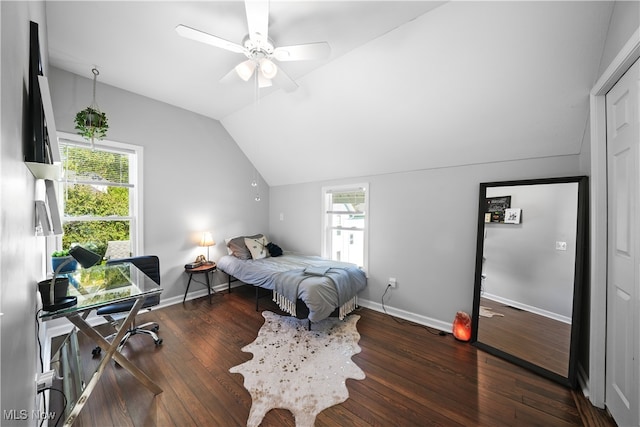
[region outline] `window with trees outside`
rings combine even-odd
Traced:
[[[367,272],[368,263],[368,184],[356,184],[358,185],[324,187],[322,191],[323,201],[322,227],[323,231],[322,240],[322,256],[333,260],[354,263]]]
[[[75,244],[79,244],[108,258],[111,248],[118,248],[117,257],[129,254],[134,256],[141,242],[139,216],[142,208],[140,185],[142,154],[142,147],[107,141],[94,141],[93,147],[83,139],[70,135],[59,140],[62,163],[62,175],[58,194],[63,212],[63,224],[62,249],[68,249]]]

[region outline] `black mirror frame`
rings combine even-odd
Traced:
[[[472,326],[471,342],[475,347],[530,370],[542,376],[571,388],[577,388],[577,366],[579,346],[582,291],[586,274],[586,261],[588,253],[588,176],[571,176],[565,177],[481,183],[479,188],[477,241]],[[478,341],[478,333],[481,287],[482,263],[484,243],[484,212],[486,193],[486,188],[496,187],[566,183],[578,182],[578,198],[576,232],[576,253],[574,271],[574,279],[572,313],[571,337],[568,372],[567,376],[563,376],[496,348]]]

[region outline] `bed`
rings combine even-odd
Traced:
[[[217,268],[229,275],[229,287],[233,277],[244,283],[272,291],[273,299],[283,311],[298,317],[299,306],[298,302],[302,301],[308,310],[308,318],[310,322],[318,322],[328,317],[337,310],[338,316],[342,319],[357,307],[357,294],[367,286],[366,274],[354,264],[329,260],[316,256],[309,256],[285,251],[281,256],[269,256],[266,250],[266,239],[260,240],[252,239],[261,242],[254,249],[264,249],[266,253],[255,256],[224,255],[217,262]]]

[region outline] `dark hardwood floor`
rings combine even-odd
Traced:
[[[615,426],[603,411],[593,408],[579,392],[574,392],[446,335],[361,307],[357,312],[361,317],[357,325],[361,337],[359,344],[362,350],[352,358],[366,374],[365,380],[347,380],[350,398],[343,403],[327,409],[317,416],[316,426],[578,426],[586,425]],[[155,397],[123,369],[110,364],[74,426],[245,426],[252,399],[244,388],[242,375],[229,373],[229,368],[250,359],[252,355],[239,349],[254,340],[263,322],[261,314],[255,311],[253,288],[235,288],[231,294],[216,293],[211,306],[206,297],[139,315],[141,321],[152,319],[159,322],[164,343],[157,348],[147,336],[134,336],[122,352],[163,388],[164,392]],[[265,416],[262,426],[295,426],[292,415],[286,410],[274,409]],[[92,371],[98,362],[91,355],[92,344],[80,335],[85,370]],[[260,300],[261,310],[278,311],[267,297]]]
[[[478,341],[535,364],[564,377],[568,376],[571,336],[571,325],[527,311],[518,309],[486,298],[481,298],[480,306],[488,307],[492,312],[503,316],[479,317]]]

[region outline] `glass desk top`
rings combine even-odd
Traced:
[[[160,293],[163,289],[140,270],[132,263],[110,264],[100,265],[85,269],[81,268],[76,271],[58,274],[58,277],[65,277],[69,278],[68,296],[76,296],[78,302],[74,306],[50,312],[43,311],[39,317],[44,321],[61,317],[67,317],[72,314],[92,310],[115,303],[136,299],[144,295],[150,295]]]

